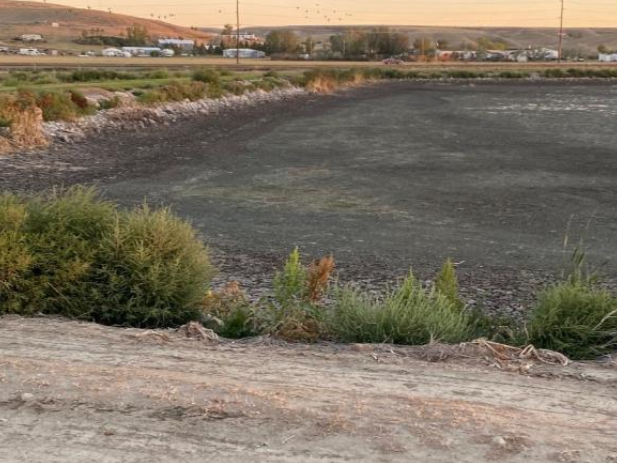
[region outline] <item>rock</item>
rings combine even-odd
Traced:
[[[492,439],[492,443],[500,447],[505,447],[507,446],[507,442],[505,438],[501,436],[497,436]]]
[[[24,402],[30,402],[34,401],[35,398],[33,394],[29,393],[23,393],[21,396],[21,400]]]

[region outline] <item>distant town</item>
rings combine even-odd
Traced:
[[[383,27],[368,31],[352,30],[330,36],[328,40],[316,40],[311,37],[301,38],[290,30],[274,30],[263,36],[246,31],[237,32],[231,25],[226,25],[219,34],[213,34],[209,40],[200,42],[182,37],[152,37],[144,26],[135,25],[127,28],[126,33],[118,36],[106,35],[102,29],[84,30],[75,43],[93,47],[79,53],[46,47],[47,39],[44,35],[25,33],[12,39],[12,46],[0,46],[0,53],[31,56],[61,56],[78,54],[84,57],[111,57],[126,58],[218,55],[225,58],[261,59],[268,58],[285,60],[346,61],[385,61],[389,64],[409,62],[517,62],[584,61],[617,62],[617,51],[603,45],[597,46],[597,53],[583,55],[557,49],[530,45],[525,48],[513,48],[506,42],[483,37],[475,43],[452,44],[438,38],[420,37],[411,42],[408,35]],[[59,23],[51,23],[52,28],[62,27]]]

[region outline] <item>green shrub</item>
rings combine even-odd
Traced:
[[[84,115],[91,114],[94,110],[83,95],[79,92],[73,90],[68,92],[51,92],[47,91],[39,92],[36,96],[36,104],[42,111],[44,121],[70,121]]]
[[[86,69],[82,70],[77,70],[58,75],[59,80],[70,83],[73,82],[87,82],[98,81],[121,80],[134,80],[139,78],[138,74],[110,70],[94,69]]]
[[[450,259],[447,259],[436,278],[435,288],[437,292],[443,295],[457,308],[462,310],[465,306],[464,302],[460,299],[458,282],[454,265]]]
[[[270,70],[266,72],[263,75],[264,78],[271,78],[278,79],[281,77],[279,72],[274,70]]]
[[[210,85],[195,81],[186,83],[174,81],[166,85],[142,93],[137,95],[138,101],[144,104],[155,104],[167,102],[172,102],[188,100],[195,101],[208,96],[210,89]]]
[[[107,110],[115,108],[119,106],[121,102],[121,99],[117,96],[115,96],[109,99],[104,99],[99,101],[99,108],[102,110]]]
[[[507,79],[518,79],[529,78],[529,73],[524,72],[512,71],[502,71],[496,75],[498,78]]]
[[[528,328],[529,334],[529,341],[537,347],[555,350],[576,359],[587,359],[610,352],[614,352],[617,346],[617,298],[590,282],[572,277],[567,281],[552,286],[540,293],[536,304],[533,308]]]
[[[92,318],[100,323],[150,327],[165,326],[176,326],[199,317],[200,306],[214,272],[207,251],[197,238],[191,226],[176,217],[167,209],[152,211],[146,205],[127,213],[119,215],[112,233],[104,236],[97,254],[96,268],[94,274],[97,284],[94,288],[93,295],[96,302],[92,310]]]
[[[568,74],[563,69],[559,68],[556,68],[552,69],[548,69],[544,71],[544,76],[548,78],[563,78],[568,77]]]
[[[308,272],[301,263],[301,259],[299,249],[295,248],[289,256],[282,271],[276,273],[273,280],[274,297],[280,304],[284,305],[295,300],[302,300],[306,298],[308,290]]]
[[[147,77],[151,79],[167,79],[171,76],[170,75],[169,71],[165,69],[160,69],[162,70],[158,70],[151,72],[147,73],[146,76]],[[179,77],[181,76],[177,76],[175,77]]]
[[[30,315],[40,312],[105,323],[149,327],[179,325],[197,317],[213,271],[207,252],[189,225],[172,215],[168,210],[152,211],[146,207],[130,211],[118,211],[114,205],[100,199],[91,189],[76,188],[32,197],[3,196],[0,201],[0,306],[0,313],[14,313]]]
[[[194,69],[192,76],[192,80],[208,84],[220,84],[221,80],[221,75],[216,70],[204,68]]]
[[[471,318],[459,309],[445,296],[435,291],[428,291],[410,274],[398,289],[392,291],[383,299],[349,287],[335,289],[333,307],[327,323],[329,329],[337,339],[349,342],[388,343],[416,345],[425,344],[433,341],[452,342],[459,342],[468,340],[471,333]]]

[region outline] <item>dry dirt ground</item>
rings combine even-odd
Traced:
[[[162,462],[410,462],[617,462],[617,369],[614,363],[577,364],[561,367],[539,364],[506,364],[496,369],[495,361],[463,348],[394,348],[387,346],[287,345],[265,339],[236,343],[224,341],[214,345],[187,338],[173,331],[158,332],[113,328],[54,319],[0,318],[0,459],[3,463]]]

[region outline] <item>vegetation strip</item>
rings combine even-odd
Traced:
[[[298,249],[292,252],[282,271],[276,273],[271,293],[256,302],[249,302],[236,283],[231,282],[221,291],[211,292],[210,285],[214,270],[208,251],[189,224],[174,216],[168,209],[154,210],[145,205],[131,210],[120,210],[112,203],[102,200],[92,189],[77,188],[34,196],[3,195],[0,199],[0,314],[36,315],[40,313],[99,322],[104,324],[141,327],[176,327],[195,320],[224,337],[236,338],[266,334],[292,341],[310,342],[321,340],[419,345],[438,341],[450,343],[469,342],[479,338],[519,346],[531,344],[538,348],[554,349],[575,359],[588,359],[615,352],[617,345],[617,297],[599,287],[594,276],[586,273],[583,256],[575,252],[573,269],[558,283],[541,290],[525,325],[469,310],[459,296],[455,268],[451,261],[446,262],[431,288],[425,288],[411,273],[396,287],[386,289],[382,295],[369,294],[355,288],[332,283],[334,260],[331,255],[304,267]]]
[[[133,109],[154,107],[173,102],[194,102],[219,99],[230,96],[240,96],[257,92],[290,91],[302,89],[319,93],[329,93],[342,86],[352,86],[375,81],[416,79],[420,80],[439,79],[522,79],[537,76],[548,78],[617,78],[617,70],[608,68],[590,69],[547,69],[537,73],[510,71],[492,71],[488,72],[461,70],[431,71],[410,71],[398,68],[328,69],[319,69],[298,73],[279,74],[273,71],[262,73],[238,74],[213,69],[199,68],[190,72],[176,72],[172,74],[164,70],[141,73],[92,69],[67,72],[11,72],[1,80],[5,90],[14,90],[0,93],[0,153],[43,146],[50,142],[41,124],[45,122],[73,122],[101,111],[112,109],[121,106],[128,106]],[[131,91],[110,93],[113,89],[122,89]],[[95,96],[84,94],[87,89],[94,91]],[[61,140],[69,141],[70,137],[62,135]],[[144,112],[144,121],[149,114]],[[189,112],[195,108],[189,106]],[[95,124],[101,124],[100,118]]]

